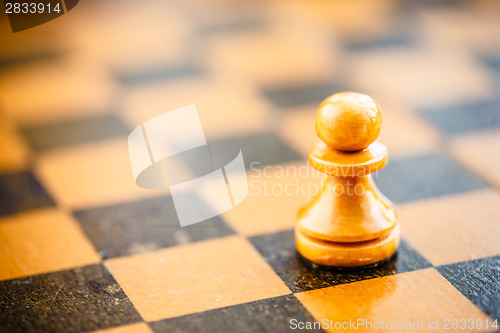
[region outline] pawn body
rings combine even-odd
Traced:
[[[378,142],[373,143],[380,133],[381,118],[379,106],[369,96],[353,93],[342,93],[331,96],[319,108],[317,118],[317,133],[323,141],[314,145],[309,154],[309,162],[315,168],[328,176],[319,194],[306,206],[300,210],[296,230],[296,246],[299,253],[307,259],[315,263],[329,266],[352,267],[374,264],[392,256],[398,248],[400,235],[396,211],[391,204],[378,190],[372,180],[370,174],[383,168],[387,162],[387,148]],[[346,147],[363,148],[355,151],[345,151]],[[357,130],[356,135],[352,135],[352,129]]]

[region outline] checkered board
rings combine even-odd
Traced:
[[[308,322],[345,322],[363,320],[378,323],[422,323],[422,328],[412,326],[405,331],[497,331],[491,324],[500,317],[500,53],[500,5],[494,1],[284,1],[146,2],[88,0],[58,19],[28,31],[11,34],[6,18],[1,19],[0,83],[0,332],[285,332]],[[301,260],[295,252],[293,231],[297,210],[306,203],[322,179],[313,174],[298,175],[286,170],[306,170],[307,149],[318,140],[314,132],[315,111],[322,99],[343,89],[369,93],[382,106],[384,119],[381,141],[389,147],[389,165],[373,176],[380,190],[398,206],[403,239],[397,255],[376,268],[339,271],[315,267]],[[241,146],[248,173],[249,195],[239,206],[210,220],[181,228],[168,190],[145,190],[135,185],[131,171],[126,138],[133,128],[163,112],[195,103],[207,138],[211,142]],[[196,159],[177,159],[172,167],[188,179],[197,176]],[[350,326],[345,330],[370,331],[365,325],[355,330]]]

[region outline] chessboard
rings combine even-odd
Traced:
[[[379,331],[438,332],[449,331],[496,332],[500,313],[500,3],[493,1],[396,1],[390,0],[320,1],[146,1],[82,0],[74,9],[59,18],[29,30],[12,33],[5,14],[0,15],[0,332],[194,332]],[[389,164],[373,177],[381,192],[397,205],[402,237],[398,253],[383,264],[375,267],[339,270],[316,266],[301,259],[294,248],[294,229],[297,213],[317,192],[323,179],[307,165],[307,151],[318,139],[313,128],[318,104],[330,94],[348,90],[369,94],[382,106],[384,122],[380,141],[389,147]],[[170,191],[138,188],[131,171],[127,137],[134,128],[161,113],[195,103],[208,142],[240,146],[246,167],[249,192],[245,200],[231,210],[203,222],[180,228]],[[188,178],[196,174],[197,160],[180,160],[176,172]]]

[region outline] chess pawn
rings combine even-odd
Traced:
[[[311,165],[328,176],[324,183],[320,192],[311,202],[300,210],[295,233],[297,251],[305,258],[312,262],[323,265],[342,267],[354,267],[374,264],[389,258],[397,251],[400,235],[396,212],[391,202],[382,195],[375,186],[370,174],[382,169],[387,162],[388,155],[386,146],[376,141],[380,133],[382,120],[381,111],[377,103],[367,95],[351,92],[343,92],[328,97],[319,107],[316,118],[316,132],[321,140],[311,148],[308,158]]]

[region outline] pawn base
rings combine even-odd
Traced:
[[[295,231],[295,238],[297,251],[306,259],[312,262],[320,265],[338,267],[356,267],[370,265],[390,258],[397,250],[400,239],[400,232],[399,227],[397,224],[390,232],[382,237],[368,241],[351,243],[330,242],[312,237],[302,232],[297,227]]]

